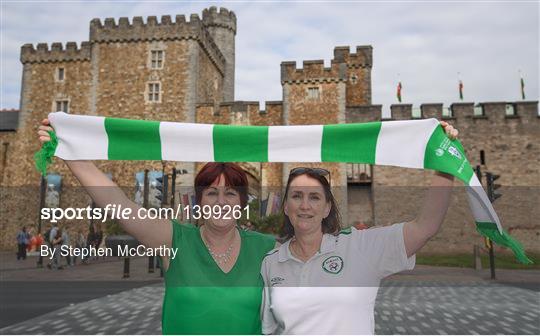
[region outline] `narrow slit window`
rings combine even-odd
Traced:
[[[58,68],[57,71],[57,77],[58,81],[63,81],[65,77],[65,69],[63,68]]]

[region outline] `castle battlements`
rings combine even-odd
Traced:
[[[345,82],[347,79],[347,67],[345,63],[331,62],[331,67],[324,67],[324,60],[311,60],[307,61],[303,61],[303,68],[299,69],[296,66],[296,62],[281,62],[281,83],[295,84],[317,82]]]
[[[210,35],[198,14],[191,14],[188,22],[184,15],[176,15],[174,23],[169,15],[162,16],[160,21],[154,16],[148,16],[145,24],[143,18],[139,16],[133,18],[130,24],[128,17],[120,17],[117,24],[114,18],[106,18],[103,23],[97,18],[90,21],[90,43],[99,43],[132,42],[146,41],[173,40],[194,40],[198,41],[209,57],[218,68],[223,73],[226,61],[222,53]]]
[[[356,53],[350,53],[350,47],[346,46],[334,47],[334,61],[340,63],[347,63],[349,67],[354,68],[363,67],[367,68],[371,68],[373,63],[373,57],[372,59],[373,50],[372,46],[366,45],[368,46],[356,46]]]
[[[482,126],[478,122],[486,121],[485,126],[489,127],[493,126],[493,122],[499,123],[504,122],[514,123],[518,122],[533,125],[540,122],[540,117],[538,114],[538,101],[518,101],[514,102],[481,102],[477,103],[469,102],[460,102],[452,103],[445,114],[442,110],[447,108],[441,103],[425,103],[420,105],[420,117],[413,117],[413,104],[393,104],[390,106],[391,118],[382,118],[382,105],[369,105],[347,106],[347,122],[362,122],[386,120],[406,120],[428,118],[435,118],[441,120],[448,120],[451,122],[456,122],[460,125],[466,124]]]
[[[47,43],[38,43],[35,49],[32,44],[26,44],[21,47],[21,52],[20,59],[23,64],[28,63],[66,62],[73,61],[89,61],[91,56],[91,44],[88,42],[82,42],[79,49],[76,42],[67,42],[64,48],[61,42],[53,42],[50,49]]]
[[[144,40],[150,40],[164,38],[176,38],[181,37],[186,30],[199,28],[201,21],[198,14],[191,14],[189,21],[186,21],[185,15],[176,15],[174,22],[170,15],[163,15],[158,22],[157,16],[148,16],[145,23],[143,17],[139,16],[133,17],[131,24],[128,17],[120,17],[117,24],[115,18],[104,18],[103,24],[99,18],[92,19],[90,23],[90,41],[95,42],[120,41],[131,40],[135,41]],[[140,33],[140,36],[136,36],[135,33]]]
[[[204,25],[208,27],[219,27],[229,29],[236,33],[236,27],[237,29],[236,20],[236,16],[234,12],[229,10],[225,8],[220,8],[218,13],[217,7],[212,6],[209,8],[203,10],[202,15],[202,20]]]

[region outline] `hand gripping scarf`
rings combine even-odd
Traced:
[[[38,170],[45,174],[47,165],[54,155],[65,160],[156,160],[202,162],[333,162],[360,163],[435,170],[455,176],[465,184],[469,202],[476,224],[477,231],[497,244],[510,248],[521,263],[532,263],[526,255],[521,244],[510,236],[502,227],[499,219],[481,184],[464,154],[460,141],[449,139],[436,119],[376,122],[349,124],[294,126],[240,126],[150,121],[76,115],[57,112],[49,114],[49,121],[56,132],[51,132],[51,141],[44,144],[35,157]]]

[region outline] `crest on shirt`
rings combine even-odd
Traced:
[[[343,268],[343,259],[339,256],[332,256],[325,259],[322,264],[322,268],[327,272],[332,274],[336,274],[340,273]]]
[[[273,286],[277,285],[282,284],[282,283],[285,279],[281,277],[277,276],[278,277],[274,277],[270,280],[271,286]]]

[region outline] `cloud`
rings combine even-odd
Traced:
[[[281,100],[280,67],[282,61],[296,61],[299,68],[303,60],[323,59],[328,67],[335,46],[350,45],[353,52],[356,45],[373,45],[374,61],[372,75],[373,103],[388,106],[396,102],[395,91],[399,72],[403,87],[404,100],[417,106],[425,102],[442,102],[447,106],[458,99],[458,71],[465,85],[465,101],[510,101],[519,99],[519,68],[525,76],[528,99],[538,100],[539,84],[539,3],[508,2],[456,3],[447,2],[423,3],[408,2],[360,3],[268,3],[229,2],[221,5],[235,11],[238,19],[238,31],[236,41],[236,100]],[[202,9],[217,3],[152,2],[126,3],[81,2],[77,3],[3,3],[2,32],[2,107],[18,107],[21,67],[19,60],[20,45],[30,42],[80,41],[88,39],[88,23],[94,17],[106,17],[166,15],[201,13]]]

